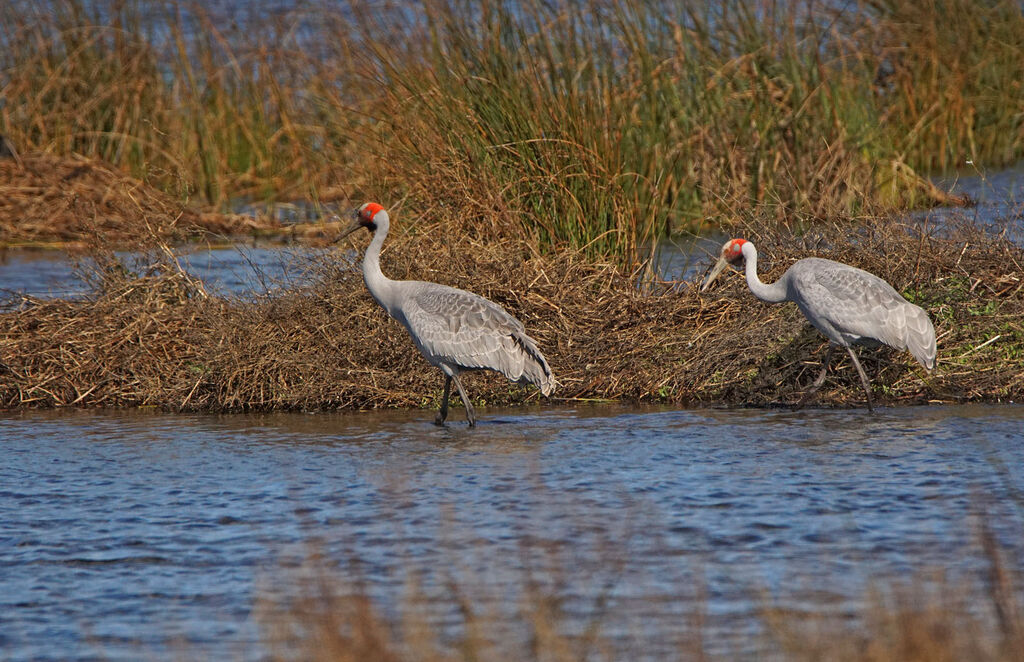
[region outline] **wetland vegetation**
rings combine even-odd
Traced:
[[[77,406],[135,407],[204,411],[319,410],[343,408],[438,406],[442,386],[436,370],[424,361],[407,336],[370,298],[349,256],[327,251],[311,259],[307,284],[262,295],[214,295],[181,268],[170,253],[153,253],[137,267],[111,256],[94,273],[92,293],[77,300],[17,298],[0,317],[0,338],[4,349],[0,401],[5,408]],[[620,400],[698,405],[795,403],[814,378],[826,343],[793,306],[764,304],[753,299],[738,275],[724,287],[698,295],[696,282],[637,284],[641,274],[570,249],[548,254],[527,241],[451,237],[440,224],[433,231],[395,236],[382,259],[385,271],[393,278],[434,280],[476,291],[515,312],[542,348],[561,384],[555,401]],[[830,257],[882,274],[932,315],[938,334],[938,370],[928,377],[907,354],[885,349],[861,353],[881,404],[1020,400],[1024,391],[1024,306],[1021,247],[968,224],[939,233],[886,220],[828,226],[802,233],[746,229],[762,248],[769,278],[776,278],[793,260],[811,255]],[[535,390],[512,386],[500,376],[479,372],[468,376],[479,405],[502,405],[536,400]],[[860,405],[863,396],[854,369],[842,362],[818,398],[822,404]]]
[[[640,658],[704,661],[750,659],[827,662],[959,662],[963,660],[1018,662],[1024,659],[1024,605],[1021,601],[1022,582],[983,525],[971,559],[985,568],[974,580],[933,569],[890,584],[872,586],[855,609],[810,611],[778,605],[767,590],[756,596],[756,625],[724,625],[709,614],[704,586],[678,585],[670,590],[681,606],[675,631],[656,642],[648,641],[644,623],[619,611],[629,608],[615,600],[610,589],[594,598],[586,611],[592,615],[584,626],[572,625],[572,598],[551,585],[568,582],[534,577],[522,570],[524,591],[510,622],[482,579],[462,570],[460,562],[454,559],[445,586],[426,591],[414,575],[407,578],[401,607],[385,611],[369,594],[358,564],[342,568],[326,565],[324,557],[313,553],[305,565],[284,574],[300,588],[282,600],[280,592],[266,591],[256,610],[273,661],[300,660],[315,662],[443,662],[507,660],[562,662]],[[454,613],[442,621],[435,611],[437,602],[453,605]],[[735,634],[740,627],[751,633],[745,637]]]
[[[558,400],[656,402],[698,406],[793,404],[813,379],[825,342],[793,307],[755,302],[738,277],[703,295],[693,282],[664,282],[653,275],[647,249],[677,232],[729,231],[757,241],[768,281],[802,256],[824,256],[873,271],[931,314],[938,333],[938,371],[926,376],[909,357],[886,349],[861,353],[880,405],[1024,400],[1024,249],[1004,229],[1022,223],[1021,214],[979,224],[967,210],[935,225],[905,214],[913,208],[970,203],[936,187],[927,177],[961,168],[998,169],[1024,159],[1024,12],[1019,3],[957,0],[872,1],[855,4],[710,2],[429,2],[418,12],[405,5],[309,2],[271,13],[236,8],[229,17],[190,3],[40,1],[5,3],[0,12],[0,130],[16,151],[0,160],[0,245],[73,248],[92,257],[87,294],[63,300],[11,293],[0,311],[0,409],[119,407],[207,413],[437,406],[442,383],[402,332],[369,298],[346,250],[313,250],[306,283],[268,293],[217,295],[179,265],[175,242],[274,237],[320,245],[338,229],[328,221],[288,227],[272,217],[236,215],[238,201],[300,201],[328,217],[337,207],[374,198],[390,208],[396,227],[382,260],[389,277],[440,281],[485,295],[521,318],[561,381]],[[787,659],[1019,659],[1024,646],[1018,567],[982,536],[982,555],[992,579],[979,591],[941,582],[939,594],[917,585],[880,591],[852,621],[765,608],[770,650]],[[292,602],[264,604],[267,638],[282,659],[500,659],[471,585],[452,584],[446,601],[460,612],[461,635],[444,643],[425,621],[392,619],[355,587],[334,585],[332,576]],[[529,635],[531,659],[562,660],[602,657],[601,623],[577,637],[560,630],[560,594],[536,592],[518,615]],[[539,397],[494,375],[476,375],[471,390],[480,405],[522,404]],[[838,363],[817,401],[827,407],[862,403],[856,372]],[[708,659],[699,637],[679,648],[681,657]]]
[[[639,250],[680,229],[724,228],[756,238],[773,278],[792,260],[809,255],[831,257],[881,274],[934,317],[939,331],[939,373],[929,379],[893,352],[873,353],[868,362],[883,403],[1020,400],[1022,386],[1021,247],[968,221],[929,227],[896,214],[910,205],[951,201],[915,171],[935,173],[969,160],[995,167],[1022,157],[1020,84],[1022,11],[1013,3],[875,3],[839,11],[793,2],[750,7],[745,3],[435,4],[396,20],[396,7],[303,5],[290,12],[233,14],[230,21],[192,4],[147,11],[142,3],[82,3],[73,0],[5,6],[0,129],[21,153],[0,163],[4,242],[76,242],[101,256],[94,290],[85,300],[43,301],[14,296],[0,319],[4,350],[0,399],[4,407],[140,406],[211,411],[433,405],[440,388],[403,334],[373,308],[348,260],[325,254],[305,287],[258,298],[213,296],[175,264],[169,241],[240,233],[330,238],[331,223],[286,228],[276,221],[222,213],[237,198],[303,199],[313,206],[372,197],[391,204],[400,231],[383,258],[393,277],[441,280],[491,297],[522,318],[549,356],[568,399],[763,404],[792,401],[824,344],[790,307],[755,303],[739,284],[701,298],[690,284],[655,282]],[[505,404],[536,396],[481,376],[480,403]],[[839,369],[822,403],[855,403],[848,370]],[[102,254],[116,244],[152,257],[138,266]]]
[[[973,163],[991,170],[1024,159],[1022,11],[1018,3],[957,0],[844,4],[713,2],[484,3],[430,2],[421,11],[383,3],[296,3],[294,11],[233,8],[225,15],[193,4],[42,0],[7,4],[0,12],[0,65],[5,81],[0,96],[0,132],[22,151],[99,158],[174,196],[224,211],[237,198],[326,201],[375,199],[402,210],[407,227],[441,221],[450,232],[481,238],[527,239],[551,250],[569,246],[628,264],[639,260],[640,248],[668,233],[751,222],[793,225],[824,219],[860,217],[950,200],[917,173],[935,174]]]

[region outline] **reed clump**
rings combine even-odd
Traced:
[[[41,153],[30,153],[0,160],[0,246],[54,247],[83,249],[97,242],[127,247],[149,238],[178,242],[201,237],[281,233],[282,225],[269,217],[255,217],[198,210],[102,162],[78,156],[63,158]]]
[[[157,406],[169,410],[232,411],[436,406],[440,398],[441,375],[420,357],[404,330],[371,301],[351,254],[325,252],[309,266],[309,279],[261,297],[215,296],[178,268],[168,249],[140,267],[100,258],[93,291],[83,300],[42,300],[25,297],[9,300],[0,318],[0,403],[4,408]],[[619,400],[697,405],[795,403],[814,377],[826,343],[793,306],[756,302],[738,275],[710,293],[697,293],[697,282],[639,284],[641,276],[612,261],[598,262],[579,250],[542,251],[528,241],[482,241],[445,235],[446,218],[425,233],[398,233],[388,244],[381,263],[392,278],[431,280],[471,290],[498,302],[522,320],[547,357],[561,384],[556,400]],[[814,255],[832,258],[881,274],[933,317],[938,335],[938,371],[928,378],[909,355],[885,348],[860,352],[879,401],[886,404],[1020,400],[1024,395],[1024,257],[1020,248],[967,222],[940,232],[887,220],[857,225],[837,224],[798,236],[787,231],[747,229],[762,254],[766,280],[777,278],[793,259]],[[469,390],[481,406],[531,402],[539,395],[487,372],[469,375]],[[863,396],[854,369],[837,362],[818,400],[825,405],[861,405]]]
[[[409,208],[425,216],[461,210],[459,230],[473,235],[536,240],[549,249],[567,245],[632,266],[639,262],[639,247],[678,229],[727,224],[756,210],[780,226],[950,201],[918,174],[953,168],[970,159],[991,169],[1024,158],[1022,74],[1024,15],[1018,3],[968,1],[846,4],[717,2],[509,3],[432,2],[416,8],[356,3],[333,7],[302,3],[292,11],[235,13],[228,18],[193,4],[43,0],[30,13],[22,2],[0,8],[0,131],[22,150],[102,159],[179,198],[190,197],[222,209],[238,199],[407,199]]]

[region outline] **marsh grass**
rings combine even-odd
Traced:
[[[11,159],[0,160],[0,249],[8,247],[53,247],[84,250],[99,245],[149,250],[161,242],[174,242],[253,234],[284,235],[293,233],[297,228],[285,228],[273,218],[263,215],[258,217],[203,211],[187,205],[102,162],[81,157],[62,158],[40,153],[30,153]]]
[[[418,217],[447,219],[453,230],[478,238],[531,239],[548,248],[567,246],[629,265],[637,263],[640,248],[669,232],[754,217],[783,226],[950,201],[917,174],[952,168],[969,158],[992,169],[1024,157],[1022,72],[1024,16],[1018,2],[870,2],[835,12],[812,3],[672,2],[525,3],[440,1],[414,6],[353,3],[335,7],[304,2],[291,11],[253,13],[232,21],[193,4],[43,0],[6,5],[1,11],[0,131],[24,152],[38,151],[102,159],[172,194],[223,207],[239,197],[323,201],[372,197],[392,205],[400,201]]]
[[[974,2],[970,0],[912,0],[908,2],[870,0],[863,6],[880,20],[872,22],[865,35],[877,50],[876,93],[887,102],[881,118],[890,127],[889,136],[900,130],[907,132],[897,144],[900,157],[917,170],[933,172],[962,167],[964,162],[1012,164],[1020,158],[1013,143],[1020,144],[1024,131],[1020,113],[1024,105],[1024,60],[1021,56],[1024,11],[1018,2]]]
[[[402,327],[386,316],[367,293],[352,253],[325,251],[311,262],[306,280],[260,296],[214,296],[183,271],[169,248],[134,266],[108,255],[91,292],[82,300],[9,299],[0,318],[0,405],[6,408],[78,406],[155,406],[169,410],[232,411],[437,406],[442,377],[421,358]],[[826,343],[792,305],[766,305],[752,298],[739,274],[708,293],[699,293],[695,282],[653,282],[639,289],[640,274],[570,249],[552,255],[523,240],[483,241],[446,235],[442,219],[430,232],[404,233],[405,216],[395,215],[396,233],[382,256],[383,269],[393,278],[428,280],[469,289],[495,301],[520,318],[549,361],[560,383],[555,401],[593,400],[764,405],[795,403],[814,378]],[[932,316],[938,333],[938,371],[927,377],[908,354],[885,348],[860,352],[881,404],[1020,400],[1024,394],[1023,257],[1021,248],[966,221],[941,231],[885,220],[857,225],[839,224],[804,233],[748,228],[747,237],[758,242],[766,281],[775,279],[795,260],[812,255],[833,258],[882,275]],[[477,405],[522,403],[539,399],[536,390],[513,386],[496,374],[484,372],[466,376]],[[863,406],[860,384],[849,364],[836,361],[818,401],[823,404]]]
[[[768,630],[785,659],[798,660],[893,662],[938,662],[964,660],[994,660],[1012,662],[1024,661],[1024,587],[1018,566],[998,544],[982,516],[976,545],[971,554],[984,570],[980,578],[973,581],[942,570],[921,573],[913,579],[873,586],[866,597],[866,608],[854,617],[840,618],[803,613],[796,618],[784,611],[767,610],[764,615]]]

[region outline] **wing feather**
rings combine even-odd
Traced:
[[[412,282],[402,306],[404,322],[421,352],[432,363],[445,364],[462,369],[490,369],[500,372],[513,381],[534,382],[546,395],[555,387],[555,381],[549,366],[533,340],[527,335],[521,322],[497,304],[470,292],[437,284]]]

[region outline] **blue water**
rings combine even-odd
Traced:
[[[254,246],[237,245],[216,248],[181,247],[177,255],[180,266],[193,276],[201,280],[209,292],[219,294],[263,294],[285,287],[306,284],[313,270],[312,265],[324,251],[308,247]],[[93,263],[87,258],[76,260],[62,252],[30,250],[0,250],[0,295],[14,296],[25,295],[41,298],[74,298],[91,290],[85,279]],[[143,273],[147,265],[146,258],[123,254],[119,257],[137,273]]]
[[[914,214],[914,218],[933,224],[940,224],[961,218],[966,218],[995,233],[1003,233],[1009,240],[1024,246],[1024,162],[1015,167],[988,173],[983,167],[969,166],[963,172],[936,180],[936,185],[943,190],[956,194],[967,194],[975,204],[968,208],[953,208],[941,207]]]
[[[338,254],[325,249],[303,246],[260,245],[256,246],[235,245],[206,249],[194,247],[179,247],[178,259],[180,266],[203,283],[209,292],[224,295],[247,295],[271,293],[280,289],[308,284],[320,270],[324,255],[336,260]],[[91,263],[87,257],[77,261],[61,251],[17,250],[0,251],[0,297],[73,298],[87,294],[91,289],[83,274],[88,274]],[[656,270],[661,278],[676,280],[691,279],[705,271],[725,240],[725,235],[709,237],[685,237],[664,243],[658,252]],[[145,259],[126,254],[120,256],[140,274],[145,267]]]
[[[481,425],[469,430],[455,409],[448,428],[433,427],[431,411],[245,416],[146,415],[135,413],[29,413],[0,417],[0,658],[14,660],[259,659],[267,654],[267,629],[254,605],[259,597],[287,595],[294,587],[288,569],[315,549],[340,566],[341,577],[362,579],[385,614],[397,613],[410,576],[418,575],[442,625],[451,621],[453,606],[442,597],[449,577],[475,585],[511,618],[528,575],[565,599],[566,627],[582,629],[600,612],[605,632],[643,641],[648,660],[675,652],[695,595],[701,592],[713,647],[757,653],[758,590],[767,589],[779,605],[800,609],[853,610],[873,582],[905,578],[922,569],[943,568],[970,578],[983,568],[975,551],[979,510],[1014,560],[1024,558],[1021,493],[1024,488],[1024,407],[1008,405],[883,409],[874,417],[860,410],[753,411],[601,407],[481,411]]]

